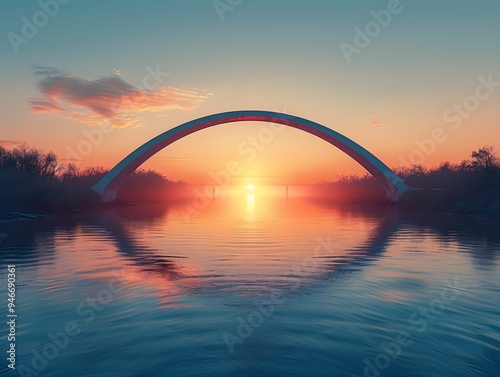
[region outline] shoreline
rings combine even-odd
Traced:
[[[108,203],[101,202],[96,194],[88,188],[47,188],[43,189],[0,190],[0,224],[18,221],[34,220],[54,216],[61,216],[121,207],[156,204],[166,204],[174,202],[183,203],[183,199],[178,197],[167,200],[148,201],[148,202],[120,200]],[[495,190],[472,192],[466,192],[458,190],[422,189],[405,195],[397,204],[381,200],[372,200],[360,198],[348,200],[336,200],[332,198],[310,195],[311,199],[335,205],[343,205],[356,206],[363,205],[373,207],[393,207],[404,213],[409,211],[429,215],[438,214],[481,221],[500,221],[500,192]]]

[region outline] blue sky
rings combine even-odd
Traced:
[[[110,121],[84,103],[68,101],[68,93],[51,100],[71,108],[64,112],[46,113],[33,111],[30,101],[45,99],[41,77],[34,75],[33,66],[52,67],[60,74],[76,78],[74,86],[112,76],[140,91],[149,66],[170,73],[161,83],[157,98],[162,101],[176,91],[175,100],[185,101],[186,93],[197,93],[197,102],[188,106],[143,106],[143,102],[133,104],[133,112],[139,124],[118,128],[80,162],[82,166],[96,164],[112,165],[136,147],[162,131],[197,117],[223,111],[243,109],[280,110],[311,119],[334,129],[357,141],[392,166],[398,166],[401,156],[408,158],[417,147],[414,141],[425,139],[438,127],[445,129],[449,137],[421,162],[431,165],[446,159],[454,161],[466,157],[471,150],[499,139],[499,89],[475,109],[455,133],[442,118],[446,110],[473,94],[481,76],[500,80],[500,1],[401,1],[390,21],[349,63],[340,48],[342,42],[354,44],[355,28],[363,29],[374,20],[372,13],[388,10],[389,1],[284,1],[244,0],[220,18],[212,1],[72,1],[59,7],[58,11],[16,54],[9,39],[9,32],[22,36],[23,16],[30,20],[43,8],[35,1],[5,1],[0,4],[1,29],[4,36],[1,43],[2,121],[0,140],[8,146],[21,141],[65,156],[67,147],[79,144],[83,131],[96,126],[89,121]],[[320,140],[294,130],[286,130],[248,169],[258,175],[280,176],[282,180],[310,180],[333,179],[338,174],[363,173],[350,159]],[[177,178],[204,179],[209,171],[217,170],[226,159],[237,157],[236,147],[240,141],[257,132],[262,125],[249,124],[236,127],[224,126],[195,135],[162,152],[147,164]],[[293,170],[282,168],[291,159],[301,160]],[[87,115],[75,121],[74,111],[83,111]],[[167,163],[175,159],[175,170]]]

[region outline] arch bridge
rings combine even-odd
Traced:
[[[101,199],[105,202],[115,201],[117,190],[124,180],[149,158],[172,143],[193,133],[213,126],[235,122],[250,121],[266,122],[280,124],[301,130],[321,138],[344,152],[361,165],[378,180],[385,190],[387,199],[396,203],[402,195],[411,189],[405,182],[380,160],[367,150],[347,137],[327,127],[306,119],[278,112],[250,110],[219,113],[203,117],[187,122],[162,133],[136,149],[109,171],[92,189],[100,195]]]

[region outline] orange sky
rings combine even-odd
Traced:
[[[58,154],[62,163],[75,163],[82,168],[91,165],[111,167],[140,145],[166,130],[196,118],[224,111],[245,110],[274,110],[306,118],[331,128],[356,141],[391,167],[414,163],[434,166],[445,160],[457,162],[468,157],[473,149],[489,144],[499,148],[500,53],[497,38],[500,32],[500,8],[494,4],[453,6],[443,3],[430,14],[425,4],[405,4],[389,25],[357,54],[347,59],[340,45],[353,42],[355,27],[362,28],[371,19],[372,2],[361,2],[356,6],[319,0],[314,8],[308,2],[284,3],[276,7],[257,2],[235,12],[223,22],[205,9],[198,12],[181,2],[174,8],[161,5],[154,11],[145,6],[131,5],[120,10],[103,3],[92,7],[81,4],[68,6],[28,43],[17,46],[18,51],[7,41],[0,48],[3,58],[0,144],[8,147],[25,143]],[[250,161],[237,150],[269,124],[233,123],[201,131],[175,143],[149,160],[144,167],[161,171],[171,178],[203,183],[211,180],[211,175],[224,170],[229,161],[238,161],[243,169],[237,180],[273,183],[310,183],[333,179],[342,174],[364,174],[364,170],[348,157],[327,143],[301,131],[286,129],[278,134]],[[38,10],[37,4],[19,4],[1,12],[6,35],[11,31],[20,33],[20,18]],[[112,132],[99,133],[99,125],[111,125]],[[93,23],[84,22],[86,16],[96,16]],[[119,22],[135,19],[124,28]]]

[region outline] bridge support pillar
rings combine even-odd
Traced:
[[[109,190],[101,191],[92,187],[92,190],[98,194],[102,202],[113,202],[117,200],[116,190]]]

